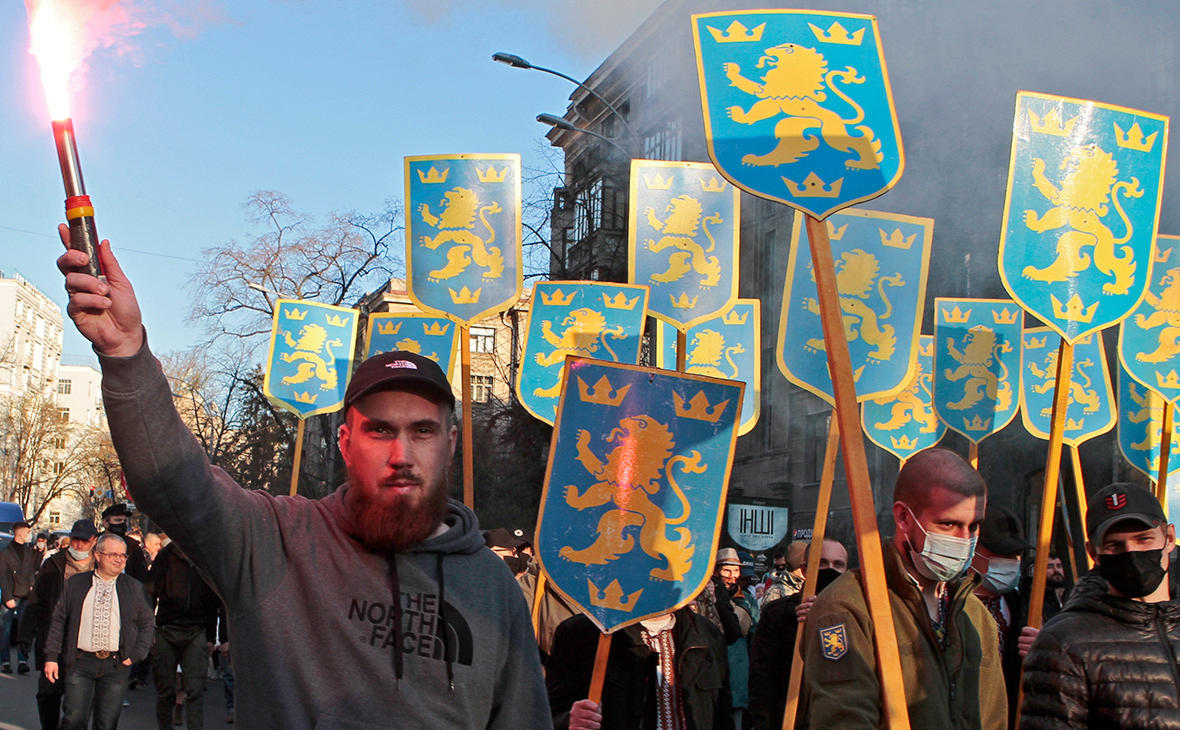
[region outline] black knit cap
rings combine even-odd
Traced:
[[[432,391],[438,398],[453,408],[455,400],[450,384],[440,366],[432,360],[419,354],[403,351],[394,351],[373,356],[362,362],[353,375],[346,391],[343,404],[345,411],[362,397],[371,393],[386,390],[413,390],[420,386]]]
[[[1114,483],[1099,491],[1088,501],[1086,519],[1088,536],[1095,546],[1099,545],[1108,529],[1117,523],[1127,520],[1132,520],[1142,524],[1143,529],[1151,529],[1167,523],[1167,519],[1159,501],[1150,491],[1134,483]]]
[[[980,529],[979,544],[995,555],[1010,555],[1034,547],[1025,539],[1024,530],[1018,518],[1010,511],[999,505],[987,504],[985,516]]]

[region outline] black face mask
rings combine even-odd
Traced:
[[[527,569],[528,565],[528,558],[524,556],[508,556],[503,558],[505,562],[515,575]]]
[[[816,576],[816,592],[817,594],[827,588],[833,582],[843,574],[841,572],[831,568],[819,569]]]
[[[109,525],[108,531],[114,534],[122,536],[127,533],[128,525],[125,523],[114,523]]]
[[[1157,589],[1166,576],[1166,569],[1161,566],[1163,548],[1144,551],[1132,551],[1114,554],[1098,555],[1098,564],[1100,575],[1116,590],[1125,597],[1136,598],[1147,596]]]

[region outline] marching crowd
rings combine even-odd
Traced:
[[[84,274],[85,254],[69,249],[59,260],[70,299],[68,314],[99,355],[110,431],[134,501],[172,540],[151,561],[125,537],[125,511],[104,513],[104,533],[85,521],[73,525],[68,544],[29,578],[29,527],[0,556],[5,626],[18,615],[17,671],[25,671],[30,644],[41,676],[36,697],[46,727],[83,728],[114,729],[133,667],[151,654],[162,728],[171,720],[176,665],[185,669],[184,692],[199,697],[195,659],[229,637],[209,633],[218,624],[231,632],[237,723],[252,729],[479,728],[701,730],[781,727],[795,650],[803,663],[796,726],[826,730],[884,726],[873,626],[859,569],[848,569],[848,547],[830,539],[775,555],[775,570],[761,586],[734,549],[716,555],[716,576],[688,607],[626,627],[613,636],[599,702],[589,700],[599,632],[547,590],[539,598],[521,535],[480,532],[472,510],[448,498],[457,433],[451,384],[435,362],[405,351],[377,355],[361,363],[347,386],[339,445],[349,480],[321,501],[281,497],[242,488],[211,463],[177,413],[167,380],[149,347],[132,287],[105,241],[98,251],[105,280]],[[1089,556],[1096,564],[1067,591],[1060,562],[1054,559],[1042,630],[1028,629],[1023,562],[1030,548],[1014,515],[989,501],[983,478],[951,450],[931,449],[913,456],[900,471],[892,498],[893,535],[884,540],[885,573],[911,726],[922,730],[1011,728],[1023,689],[1019,728],[1180,728],[1180,600],[1167,576],[1176,536],[1153,494],[1133,484],[1113,484],[1092,495],[1086,515]],[[817,597],[800,601],[805,557],[818,548]],[[529,607],[536,603],[541,625],[536,635]]]

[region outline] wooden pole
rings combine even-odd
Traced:
[[[1069,449],[1074,480],[1080,523],[1079,527],[1081,540],[1083,544],[1089,540],[1086,527],[1087,507],[1087,496],[1084,484],[1079,452],[1076,446]],[[1082,550],[1085,557],[1087,570],[1093,568],[1093,562],[1087,550]]]
[[[294,446],[294,451],[293,466],[290,484],[290,496],[295,497],[297,494],[299,477],[300,471],[306,420],[299,417],[296,438]]]
[[[1069,395],[1073,355],[1073,346],[1063,338],[1060,345],[1051,418],[1049,449],[1045,471],[1040,513],[1040,521],[1027,625],[1037,629],[1041,627],[1048,556],[1052,538],[1064,427]],[[1023,698],[1022,688],[1018,696],[1017,723]]]
[[[601,706],[602,693],[609,656],[610,647],[613,634],[600,634],[595,659],[595,663],[588,695],[588,699],[596,704]]]
[[[463,463],[463,499],[465,506],[474,510],[473,487],[473,439],[472,412],[470,331],[468,326],[464,325],[459,327],[459,344],[461,356],[461,372]]]
[[[969,464],[978,471],[978,444],[974,442],[971,442],[969,448]]]
[[[1167,500],[1167,478],[1169,471],[1169,462],[1174,423],[1174,407],[1172,403],[1165,401],[1163,425],[1160,448],[1158,477],[1156,483],[1156,495],[1161,504],[1166,508]]]
[[[881,706],[885,726],[895,730],[909,730],[910,726],[892,610],[886,583],[882,550],[861,428],[854,380],[828,232],[825,222],[807,215],[806,223],[818,293],[825,347],[832,380],[836,415],[843,444],[844,463],[867,603],[873,622],[882,699]]]
[[[536,580],[531,610],[534,632],[539,642],[540,636],[540,617],[539,613],[546,587],[546,576],[544,572],[539,572]]]
[[[815,588],[826,527],[835,473],[835,467],[839,443],[839,425],[834,413],[830,422],[815,516],[808,557],[802,596],[804,601],[815,594]],[[797,627],[785,709],[782,726],[783,730],[793,730],[796,721],[803,666],[800,647],[805,624],[799,623]]]
[[[1060,507],[1060,515],[1067,532],[1069,538],[1066,542],[1067,551],[1069,556],[1069,569],[1072,582],[1076,583],[1080,572],[1077,560],[1077,555],[1072,533],[1073,526],[1071,523],[1069,507],[1067,497],[1067,492],[1064,488],[1063,478],[1059,477],[1059,491],[1058,500]]]
[[[677,328],[676,345],[676,370],[679,372],[686,372],[686,332]]]

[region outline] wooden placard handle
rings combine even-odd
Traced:
[[[600,706],[602,697],[603,688],[613,634],[600,634],[597,648],[594,667],[588,696],[589,700]]]
[[[463,502],[469,509],[474,509],[473,488],[473,444],[472,403],[470,329],[468,325],[463,325],[459,328],[459,341],[461,365],[462,423],[463,458]]]
[[[294,455],[289,494],[293,497],[297,495],[305,431],[306,421],[304,418],[299,418],[296,437],[294,445]]]

